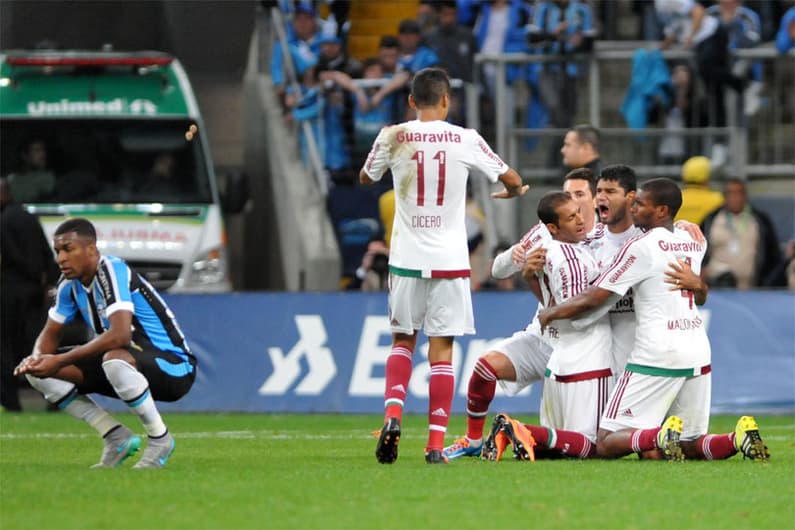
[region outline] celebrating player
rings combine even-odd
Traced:
[[[116,467],[140,448],[141,439],[101,408],[86,394],[95,393],[122,399],[139,418],[148,436],[146,449],[134,468],[158,468],[164,466],[176,446],[156,407],[154,400],[177,401],[189,391],[196,376],[196,361],[171,311],[152,286],[117,257],[99,255],[95,228],[87,219],[76,218],[65,221],[54,232],[54,249],[63,278],[58,287],[55,303],[30,355],[17,366],[14,374],[25,374],[30,383],[50,402],[93,427],[105,440],[101,459],[94,467]],[[93,339],[64,353],[56,354],[64,324],[70,321],[79,313],[96,335]]]
[[[604,457],[618,457],[659,448],[666,459],[699,458],[726,458],[741,450],[746,457],[765,459],[770,456],[760,436],[756,422],[750,417],[741,417],[733,434],[706,436],[709,419],[711,378],[711,351],[703,321],[696,306],[706,302],[707,288],[698,276],[706,246],[674,232],[673,219],[681,204],[681,192],[674,182],[667,179],[653,179],[645,184],[635,198],[632,212],[634,223],[646,233],[628,240],[610,266],[588,290],[562,304],[544,309],[538,315],[543,330],[552,322],[606,306],[615,295],[622,296],[632,287],[634,294],[636,328],[635,343],[624,372],[613,391],[602,419],[597,441],[597,453]]]
[[[390,278],[389,317],[393,336],[391,352],[386,362],[385,419],[375,453],[379,463],[392,463],[397,459],[403,406],[412,368],[412,358],[419,328],[423,328],[429,339],[429,359],[431,366],[429,386],[429,432],[426,450],[426,463],[447,463],[442,451],[454,389],[454,378],[451,360],[454,336],[475,333],[470,290],[470,268],[465,225],[466,183],[470,170],[482,173],[492,182],[501,181],[506,189],[491,195],[496,198],[509,198],[524,194],[528,187],[522,185],[520,176],[497,156],[477,132],[445,123],[450,103],[449,77],[442,69],[427,68],[418,72],[412,81],[409,104],[417,113],[417,119],[382,129],[375,141],[360,174],[363,185],[379,180],[387,169],[391,169],[395,188],[396,206],[389,261]]]
[[[569,321],[562,320],[553,328],[547,329],[547,341],[553,349],[546,370],[541,406],[541,427],[523,425],[504,414],[498,415],[484,447],[484,457],[498,460],[504,448],[504,443],[510,440],[516,457],[523,460],[532,459],[532,446],[536,440],[555,452],[584,458],[594,455],[598,423],[609,391],[612,358],[610,353],[611,331],[607,318],[603,317],[585,329],[575,329]],[[539,278],[528,266],[522,273],[531,285],[538,284],[544,306],[549,307],[561,303],[586,289],[599,274],[596,262],[588,248],[579,244],[585,239],[586,233],[579,206],[567,192],[549,192],[539,202],[538,215],[548,228],[553,238],[547,245],[546,259]],[[500,443],[499,432],[504,434]]]
[[[543,339],[535,314],[526,328],[499,342],[477,360],[469,380],[467,395],[467,420],[466,434],[444,449],[445,456],[450,460],[465,456],[480,456],[482,451],[483,431],[489,406],[495,395],[497,382],[510,395],[514,395],[532,383],[542,380],[553,348]],[[546,260],[546,248],[553,239],[546,223],[542,220],[535,225],[513,246],[495,258],[492,268],[492,277],[505,278],[529,266],[535,271],[541,271]],[[586,167],[570,171],[564,178],[563,191],[569,193],[579,209],[588,239],[603,234],[603,226],[595,222],[594,197],[595,183],[592,171]],[[536,296],[541,298],[541,292],[535,292]],[[543,307],[539,301],[538,310]]]

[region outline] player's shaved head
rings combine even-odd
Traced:
[[[432,107],[438,105],[444,95],[449,93],[450,89],[450,82],[448,74],[441,68],[431,67],[420,70],[414,77],[411,83],[411,96],[417,108],[426,107]]]
[[[563,204],[569,201],[573,200],[571,196],[568,192],[558,191],[549,191],[539,201],[537,209],[537,214],[540,220],[545,224],[552,224],[558,227],[559,219],[557,209]]]
[[[672,220],[675,217],[681,206],[682,202],[682,197],[681,190],[675,182],[666,178],[657,178],[645,182],[641,187],[641,191],[648,195],[650,199],[655,206],[667,206],[669,210],[669,215]]]
[[[74,233],[79,237],[95,242],[97,238],[95,228],[91,222],[84,218],[72,218],[60,224],[56,229],[54,236],[65,235],[63,234]]]

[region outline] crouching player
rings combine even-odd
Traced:
[[[92,467],[116,467],[141,447],[141,438],[97,405],[87,394],[95,393],[122,399],[140,419],[148,436],[146,449],[134,468],[162,468],[176,446],[156,407],[154,400],[177,401],[189,391],[196,376],[196,361],[171,311],[152,286],[127,266],[123,260],[112,256],[100,256],[96,243],[96,230],[88,220],[76,218],[65,221],[57,228],[53,238],[56,259],[63,276],[58,288],[54,306],[49,310],[47,322],[38,337],[31,354],[16,367],[15,374],[24,374],[34,388],[41,392],[48,401],[94,428],[104,439],[104,449],[100,461]],[[63,327],[79,313],[95,334],[93,339],[64,353],[57,353]]]

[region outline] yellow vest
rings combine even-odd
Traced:
[[[682,192],[682,205],[674,220],[685,220],[700,225],[706,216],[724,204],[724,198],[721,192],[715,191],[706,187],[696,186],[686,186]]]

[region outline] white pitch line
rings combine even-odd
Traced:
[[[263,430],[237,430],[233,431],[217,431],[175,432],[176,438],[195,439],[232,439],[236,440],[251,439],[292,440],[338,440],[375,439],[370,432],[360,430],[336,431],[326,434],[309,434],[303,431]],[[96,434],[88,433],[55,433],[51,432],[29,433],[16,433],[0,432],[0,440],[62,439],[85,439],[96,438]],[[792,438],[785,436],[764,436],[764,433],[770,431],[795,430],[795,424],[764,426],[760,429],[765,440],[787,441]],[[413,434],[404,432],[401,437],[407,439],[420,439],[425,437],[424,433]]]
[[[775,425],[769,426],[763,424],[760,428],[760,432],[771,430],[795,430],[795,424],[781,425]]]
[[[376,439],[368,432],[358,431],[341,431],[330,434],[308,434],[302,431],[218,431],[196,432],[173,432],[176,438],[210,439],[214,438],[221,439],[255,439],[259,438],[277,440],[335,440]],[[83,439],[96,438],[96,435],[88,433],[48,433],[0,433],[0,440],[62,439]],[[400,437],[411,439],[419,439],[425,436],[420,434],[414,435],[408,434]]]

